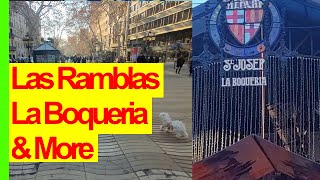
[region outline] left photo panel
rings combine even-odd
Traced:
[[[192,48],[191,44],[192,34],[192,1],[72,1],[65,1],[9,1],[9,93],[9,159],[14,152],[13,147],[21,144],[15,137],[42,137],[43,141],[39,148],[40,156],[35,149],[18,149],[23,153],[30,153],[32,157],[56,157],[56,161],[48,162],[41,158],[34,162],[15,159],[14,162],[9,161],[9,180],[45,180],[49,179],[90,180],[114,180],[125,179],[136,180],[153,179],[192,180]],[[59,142],[60,137],[72,142],[82,142],[82,136],[88,140],[92,137],[99,142],[96,149],[98,162],[73,160],[66,162],[58,158],[71,155],[69,146]],[[57,73],[60,67],[74,69],[90,75],[84,78],[79,74],[73,78],[79,83],[72,84],[70,79],[59,85],[72,89],[65,90],[61,88],[54,89],[60,79],[55,82],[55,77],[64,76]],[[43,114],[37,120],[37,113],[30,115],[35,107],[49,101],[61,102],[61,116],[57,116],[60,106],[54,107]],[[42,88],[50,85],[49,80],[40,86],[36,80],[30,81],[33,77],[30,72],[40,74],[46,72],[52,72],[54,84],[52,89],[44,90]],[[156,74],[153,81],[136,81],[146,72]],[[84,122],[93,119],[93,125],[86,124],[76,125],[76,122]],[[150,105],[150,112],[141,110],[144,103]],[[99,82],[104,84],[103,88],[95,90]],[[144,128],[143,123],[150,124],[150,131]],[[152,85],[156,86],[157,82],[160,89],[151,89]],[[50,136],[56,136],[57,140],[51,141]],[[125,81],[132,76],[128,86]],[[64,115],[64,120],[55,124]],[[97,130],[88,132],[88,127]],[[126,108],[117,108],[123,104]],[[23,157],[19,153],[14,157]],[[52,116],[45,114],[55,112]],[[114,81],[109,80],[117,75]],[[92,85],[88,84],[90,77]],[[149,103],[148,99],[143,97],[151,97]],[[147,80],[152,80],[149,75]],[[134,123],[137,128],[132,128]]]

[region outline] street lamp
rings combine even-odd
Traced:
[[[29,34],[28,32],[23,39],[23,41],[25,45],[25,46],[28,50],[28,62],[30,63],[31,61],[30,52],[32,48],[33,40],[33,39]]]
[[[148,31],[143,39],[145,42],[146,40],[147,47],[147,51],[149,51],[149,49],[151,41],[154,41],[156,38],[155,34],[149,31],[149,33]]]

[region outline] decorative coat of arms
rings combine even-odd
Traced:
[[[268,1],[266,5],[266,0],[223,0],[226,7],[222,8],[219,4],[214,10],[211,17],[210,31],[212,39],[218,47],[220,47],[222,39],[226,40],[225,38],[221,38],[223,33],[224,34],[231,32],[229,37],[233,37],[235,41],[225,41],[224,44],[223,51],[231,55],[243,57],[252,56],[259,54],[265,50],[264,45],[266,40],[272,45],[278,38],[280,31],[280,16],[278,11],[272,3]],[[268,39],[264,39],[264,35],[262,30],[264,23],[265,14],[267,9],[270,13],[271,24],[267,24],[268,27],[272,27],[269,33]],[[219,28],[219,24],[225,24],[228,28],[229,32],[224,32]],[[223,12],[225,16],[225,20],[221,22],[221,15]]]
[[[260,28],[261,27],[261,23],[263,16],[262,2],[260,1],[253,0],[243,1],[238,1],[234,0],[228,4],[226,12],[226,19],[230,30],[238,42],[244,45],[250,42],[252,39],[256,34]]]

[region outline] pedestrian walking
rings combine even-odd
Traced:
[[[81,63],[86,63],[86,58],[84,57],[81,58]]]
[[[154,63],[155,61],[155,60],[152,54],[149,59],[150,64],[151,63]]]
[[[140,53],[140,54],[137,59],[137,63],[146,63],[146,58],[143,53]]]
[[[166,62],[167,54],[167,52],[165,51],[162,56],[161,58],[164,64]]]
[[[76,63],[80,63],[81,59],[81,57],[77,57],[76,59]]]
[[[155,57],[155,63],[159,63],[160,61],[160,59],[158,55]]]
[[[124,61],[122,56],[119,56],[117,59],[118,64],[119,63],[123,63]]]
[[[192,59],[191,57],[188,63],[189,63],[189,74],[191,77],[192,73]]]
[[[182,68],[185,61],[185,60],[181,52],[179,51],[177,54],[177,59],[176,63],[177,61],[176,68],[176,74],[180,74],[181,68]]]

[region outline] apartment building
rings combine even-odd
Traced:
[[[40,19],[34,16],[33,17],[34,13],[31,9],[21,8],[22,7],[16,8],[17,4],[14,5],[10,4],[10,15],[9,20],[10,18],[9,24],[10,28],[9,37],[9,58],[15,58],[15,59],[23,57],[28,57],[29,54],[28,49],[25,44],[23,40],[26,36],[28,33],[33,39],[32,46],[30,50],[30,54],[32,50],[32,49],[40,43]],[[23,6],[22,1],[19,5]],[[25,10],[22,14],[21,9]],[[32,21],[32,23],[29,22]]]
[[[108,54],[112,53],[113,57],[124,56],[126,51],[126,29],[128,18],[128,2],[113,2],[111,3],[106,3],[104,9],[104,13],[100,14],[98,22],[95,22],[94,29],[94,34],[96,35],[97,47],[97,51],[102,51]]]
[[[192,3],[189,1],[176,1],[148,2],[144,1],[144,2],[139,1],[137,2],[132,2],[130,9],[130,15],[128,31],[128,47],[141,47],[146,51],[160,52],[164,52],[172,50],[179,48],[187,49],[191,52],[192,24]],[[130,48],[127,48],[128,56],[130,53]]]
[[[123,56],[129,59],[131,55],[131,50],[136,47],[149,52],[167,52],[176,50],[177,48],[181,48],[191,52],[192,24],[192,3],[189,1],[164,1],[160,2],[144,1],[130,1],[126,2],[113,2],[108,4],[99,18],[99,22],[94,25],[94,34],[96,34],[97,47],[96,51],[102,51],[112,55],[114,57]]]
[[[28,31],[26,18],[22,15],[10,9],[10,31],[9,36],[10,40],[10,44],[9,48],[10,52],[10,58],[28,57],[28,50],[25,46],[23,40],[24,36],[26,35]]]

